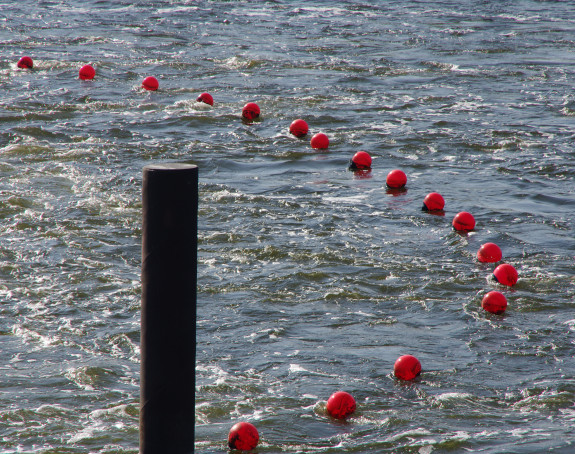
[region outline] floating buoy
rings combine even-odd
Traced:
[[[356,403],[353,397],[349,393],[342,391],[338,391],[331,395],[327,402],[326,409],[329,415],[337,419],[344,419],[351,415],[356,409]]]
[[[498,245],[494,243],[489,242],[482,245],[479,249],[477,253],[477,257],[480,262],[489,263],[494,263],[500,261],[502,258],[502,252]]]
[[[260,114],[260,109],[258,105],[257,104],[253,102],[249,102],[243,107],[242,112],[242,117],[245,119],[250,121],[259,118]]]
[[[386,183],[388,187],[394,189],[398,189],[402,188],[406,185],[407,181],[407,176],[402,170],[396,169],[389,172],[386,179]]]
[[[23,56],[17,63],[17,67],[23,69],[32,69],[33,67],[33,61],[31,57],[27,56]]]
[[[311,139],[310,144],[312,148],[317,149],[327,149],[329,146],[329,140],[326,134],[322,133],[316,133]]]
[[[371,156],[367,152],[363,151],[359,151],[351,158],[349,166],[350,170],[366,170],[371,168],[372,160]]]
[[[244,450],[247,451],[254,449],[257,445],[259,441],[259,435],[255,426],[247,422],[238,422],[230,430],[228,438],[228,445],[230,449]]]
[[[456,214],[452,222],[453,228],[458,231],[470,231],[474,229],[475,225],[475,219],[470,213],[466,212],[460,212]]]
[[[512,286],[516,284],[518,280],[518,273],[512,265],[508,264],[501,264],[494,270],[493,275],[496,281],[501,284],[508,286]]]
[[[505,296],[501,293],[497,291],[490,291],[483,297],[482,302],[482,308],[488,312],[495,314],[502,314],[505,310],[507,306],[507,300]]]
[[[154,77],[152,76],[148,76],[143,80],[142,85],[143,88],[150,91],[155,91],[159,88],[159,84],[158,80]]]
[[[90,80],[94,78],[96,73],[94,68],[90,65],[83,65],[79,71],[79,78],[82,80]]]
[[[305,136],[308,132],[309,128],[307,122],[301,119],[295,119],[291,124],[289,129],[290,133],[297,137],[301,137]]]
[[[429,193],[425,198],[424,197],[422,211],[440,211],[444,209],[445,203],[444,199],[440,194],[436,192]]]
[[[211,106],[213,106],[214,102],[212,95],[211,95],[208,93],[203,93],[201,94],[200,94],[196,101],[198,102],[202,102]]]
[[[396,377],[402,380],[411,380],[420,374],[421,370],[421,364],[419,360],[415,357],[411,355],[403,355],[397,359],[394,365],[394,373]]]

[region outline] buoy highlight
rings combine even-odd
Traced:
[[[214,104],[213,96],[208,93],[201,93],[198,97],[196,101],[198,102],[202,102],[211,106],[215,105]]]
[[[425,211],[441,211],[444,209],[445,203],[444,199],[441,194],[435,192],[430,193],[424,198],[422,210]]]
[[[243,107],[242,112],[242,117],[246,120],[251,121],[260,117],[260,110],[259,106],[255,103],[253,102],[249,102]]]
[[[17,63],[17,67],[23,69],[32,69],[33,67],[33,61],[31,57],[27,56],[24,56],[20,58],[20,59]]]
[[[492,263],[499,262],[502,258],[502,252],[498,245],[494,243],[489,242],[482,245],[477,252],[477,257],[480,262],[488,263]]]
[[[359,151],[351,158],[349,168],[351,170],[367,170],[371,168],[372,160],[371,156],[367,152],[363,151]]]
[[[411,380],[418,376],[421,372],[421,364],[419,360],[415,357],[411,355],[403,355],[397,359],[394,365],[394,373],[396,377],[402,380]]]
[[[518,280],[518,273],[512,265],[508,264],[501,264],[494,270],[493,275],[496,281],[501,284],[508,286],[512,286],[516,284]]]
[[[316,133],[311,139],[310,144],[312,148],[317,149],[327,149],[329,146],[329,140],[326,134],[322,133]]]
[[[301,119],[296,119],[290,124],[290,128],[289,129],[290,133],[297,137],[303,137],[308,134],[309,128],[308,123]]]
[[[255,426],[247,422],[240,422],[231,427],[228,437],[228,445],[230,449],[234,449],[248,451],[254,449],[257,445],[259,441],[259,434]]]
[[[90,65],[85,65],[80,68],[79,73],[79,78],[82,80],[90,80],[94,78],[96,73],[94,68]]]
[[[452,222],[453,228],[458,231],[472,231],[475,227],[475,219],[470,213],[466,212],[460,212],[456,214]]]
[[[495,291],[491,291],[484,296],[482,300],[482,308],[488,312],[495,314],[501,314],[505,312],[507,305],[507,300],[505,296],[501,292]]]
[[[406,185],[407,181],[407,176],[402,170],[396,169],[389,172],[386,179],[386,183],[389,188],[396,189],[401,189]]]
[[[356,404],[355,400],[349,393],[342,391],[338,391],[331,395],[327,402],[326,409],[329,415],[337,419],[344,419],[348,417],[354,413],[356,409]]]
[[[159,86],[159,82],[156,78],[152,76],[148,76],[143,80],[142,85],[143,88],[150,91],[154,91],[158,90]]]

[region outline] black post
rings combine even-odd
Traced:
[[[197,267],[198,167],[191,165],[181,164],[147,165],[143,172],[142,290],[141,329],[140,454],[189,454],[194,452],[195,418],[196,301]]]

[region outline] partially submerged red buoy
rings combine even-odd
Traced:
[[[508,264],[501,264],[494,270],[493,275],[496,281],[501,284],[508,286],[512,286],[516,284],[518,280],[518,273],[512,265]]]
[[[27,56],[24,56],[20,58],[20,59],[17,63],[17,67],[23,69],[32,69],[33,67],[33,61],[31,57]]]
[[[150,91],[155,91],[159,88],[159,84],[158,80],[154,77],[152,76],[148,76],[143,80],[142,85],[143,88]]]
[[[315,149],[327,149],[329,146],[329,140],[326,134],[322,133],[316,133],[312,138],[310,142],[311,147]]]
[[[491,291],[484,296],[482,300],[482,308],[488,312],[495,314],[501,314],[505,312],[507,305],[507,300],[505,296],[501,292],[495,291]]]
[[[440,194],[436,192],[429,193],[425,198],[424,197],[422,211],[440,211],[444,209],[445,203],[444,199]]]
[[[502,258],[502,252],[498,245],[494,243],[489,242],[482,244],[477,253],[477,257],[480,262],[489,263],[494,263],[500,261]]]
[[[456,214],[452,222],[453,228],[458,231],[472,231],[475,227],[475,220],[473,216],[468,212],[460,212]]]
[[[327,402],[326,409],[329,415],[337,419],[344,419],[351,415],[356,409],[356,404],[355,400],[349,393],[342,391],[338,391],[331,395]]]
[[[242,117],[247,120],[250,121],[259,118],[260,114],[260,110],[259,106],[255,103],[253,102],[249,102],[243,107],[242,112]]]
[[[396,377],[402,380],[411,380],[420,374],[421,370],[422,370],[420,361],[414,356],[410,355],[403,355],[397,359],[394,365],[394,373]]]
[[[90,80],[94,78],[96,73],[94,68],[90,65],[89,64],[81,67],[79,71],[79,78],[82,80]]]
[[[349,168],[352,170],[367,170],[371,168],[372,160],[371,156],[367,152],[363,151],[359,151],[351,158]]]
[[[396,189],[401,189],[406,185],[407,181],[407,176],[402,170],[396,169],[389,172],[386,179],[386,183],[389,188]]]
[[[254,449],[257,445],[259,441],[259,434],[255,426],[247,422],[240,422],[231,427],[228,437],[228,445],[230,449],[244,450],[247,451]]]
[[[211,106],[215,105],[214,104],[213,96],[208,93],[203,93],[199,95],[196,101],[198,102],[202,102]]]
[[[295,119],[290,125],[290,133],[297,137],[303,137],[308,133],[309,129],[308,123],[301,119]]]

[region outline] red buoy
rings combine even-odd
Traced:
[[[477,253],[477,257],[480,262],[489,263],[494,263],[500,261],[502,258],[502,252],[498,245],[494,243],[489,242],[482,245],[479,249]]]
[[[386,179],[386,183],[388,187],[394,189],[398,189],[402,188],[406,185],[407,181],[407,176],[402,170],[396,169],[389,172]]]
[[[255,426],[247,422],[239,422],[232,427],[229,433],[228,440],[228,445],[230,449],[244,450],[247,451],[254,449],[257,445],[259,441],[259,435]]]
[[[33,61],[31,57],[27,56],[23,56],[17,63],[17,67],[23,69],[32,69],[33,67]]]
[[[322,133],[316,133],[312,138],[310,142],[311,147],[315,149],[327,149],[329,146],[329,140],[326,134]]]
[[[366,170],[371,168],[372,160],[371,156],[367,152],[363,151],[358,151],[351,159],[349,168],[353,170]]]
[[[208,93],[201,93],[197,99],[197,102],[202,102],[211,106],[213,106],[214,102],[212,95],[211,95]]]
[[[421,365],[419,360],[415,357],[411,355],[403,355],[397,359],[394,365],[394,373],[396,377],[402,380],[411,380],[420,374],[421,370]]]
[[[243,107],[242,112],[242,117],[245,119],[250,121],[256,119],[260,116],[260,110],[259,106],[255,103],[253,102],[249,102]]]
[[[290,133],[297,137],[301,137],[305,136],[308,132],[309,128],[307,122],[301,119],[295,119],[291,124],[289,129]]]
[[[484,296],[482,300],[482,305],[483,309],[490,313],[497,314],[502,314],[505,310],[507,306],[507,300],[505,296],[501,293],[497,291],[491,291]]]
[[[143,80],[142,85],[143,88],[150,91],[155,91],[159,88],[159,84],[158,80],[154,77],[152,76],[148,76]]]
[[[458,231],[470,231],[474,229],[475,225],[475,219],[470,213],[466,212],[460,212],[456,214],[452,222],[453,228]]]
[[[435,192],[430,193],[424,198],[422,210],[425,211],[440,211],[444,209],[445,204],[444,200],[440,193]]]
[[[96,73],[94,68],[90,65],[84,65],[79,71],[79,78],[82,80],[90,80],[94,78]]]
[[[501,264],[494,270],[493,275],[496,281],[501,284],[508,286],[512,286],[516,284],[518,280],[518,273],[512,265],[508,264]]]
[[[338,391],[331,395],[327,402],[326,409],[329,415],[337,419],[344,419],[351,415],[356,409],[356,403],[353,397],[349,393],[342,391]]]

